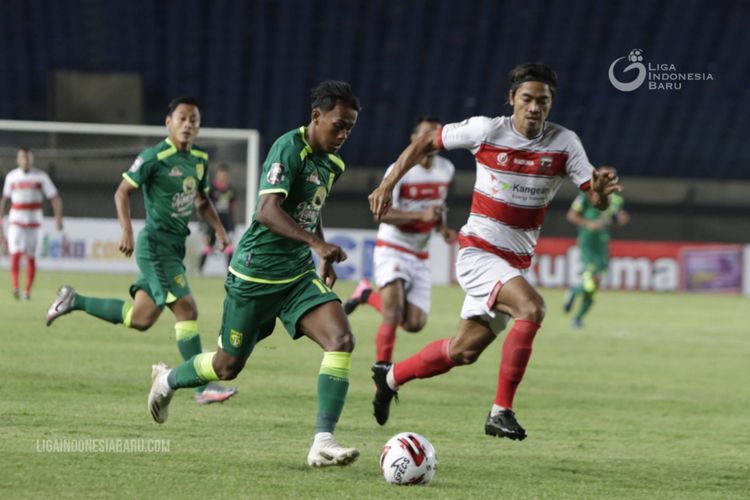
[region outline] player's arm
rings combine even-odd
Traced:
[[[0,199],[0,243],[4,243],[5,239],[4,238],[4,230],[3,223],[6,212],[8,205],[9,198],[3,195]]]
[[[222,250],[230,244],[228,236],[225,229],[222,224],[217,213],[214,205],[206,191],[199,191],[196,195],[195,202],[196,210],[200,218],[207,222],[212,227],[215,232],[217,241],[219,242],[219,250]]]
[[[332,288],[337,280],[337,276],[333,266],[334,261],[331,259],[321,259],[320,261],[318,274],[322,278],[324,283]],[[315,230],[315,234],[323,241],[325,241],[325,237],[323,232],[322,215],[320,213],[318,224]]]
[[[392,192],[397,183],[409,169],[416,165],[424,156],[440,149],[438,135],[433,132],[428,132],[415,138],[399,156],[390,173],[382,180],[380,184],[368,197],[371,210],[376,220],[381,220],[388,210],[390,206],[392,198]]]
[[[386,213],[378,220],[381,222],[396,225],[401,225],[416,222],[433,222],[437,223],[440,221],[444,208],[442,205],[435,205],[420,211],[406,211],[390,207]]]
[[[58,195],[53,197],[49,200],[52,207],[57,229],[62,232],[63,228],[63,206],[61,197]]]
[[[285,196],[281,193],[268,193],[260,196],[255,216],[255,220],[266,227],[274,233],[288,239],[306,244],[323,260],[328,260],[332,262],[341,262],[347,258],[346,253],[338,246],[327,243],[318,233],[318,227],[315,233],[307,231],[296,223],[281,207]],[[322,227],[319,232],[322,236]]]
[[[134,242],[130,208],[130,196],[137,188],[125,177],[121,182],[114,196],[118,220],[122,230],[121,241],[120,239],[119,249],[125,256],[129,257],[133,254]]]

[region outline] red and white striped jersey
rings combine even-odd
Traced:
[[[48,199],[58,196],[57,190],[46,172],[33,168],[26,172],[19,168],[15,168],[6,176],[3,188],[3,197],[11,199],[11,207],[8,219],[9,223],[24,227],[40,227],[43,216],[43,200],[45,195]]]
[[[557,124],[546,122],[543,131],[536,138],[528,139],[514,128],[512,116],[490,118],[478,116],[460,122],[445,125],[438,133],[438,139],[443,149],[468,149],[474,154],[477,171],[469,219],[459,233],[460,248],[476,247],[500,256],[519,270],[530,266],[547,208],[560,186],[564,177],[569,177],[583,192],[589,189],[593,169],[579,139],[575,133]]]
[[[444,204],[448,191],[448,187],[454,177],[455,168],[453,164],[445,158],[435,155],[432,162],[432,166],[428,169],[418,164],[410,169],[399,181],[394,188],[392,195],[392,206],[396,209],[411,212],[421,211],[431,206]],[[436,225],[431,222],[415,222],[405,225],[395,225],[381,222],[378,229],[376,245],[387,246],[405,251],[426,258],[426,248],[432,231]],[[393,168],[393,164],[386,170],[385,177],[389,174]]]

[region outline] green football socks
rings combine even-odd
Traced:
[[[87,297],[77,294],[73,303],[72,310],[83,310],[88,314],[114,324],[123,323],[130,306],[125,304],[124,300],[116,299],[106,299]]]
[[[198,354],[187,360],[177,367],[169,372],[167,379],[169,385],[171,389],[186,388],[196,388],[204,385],[208,382],[220,380],[212,365],[216,352]]]
[[[325,352],[318,376],[318,407],[316,425],[316,433],[323,432],[333,432],[343,409],[349,385],[349,377],[351,361],[351,352]]]

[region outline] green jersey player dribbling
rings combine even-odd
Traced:
[[[578,195],[574,200],[566,216],[568,222],[578,227],[578,234],[577,243],[580,253],[580,259],[582,268],[580,285],[568,289],[564,302],[564,312],[570,312],[578,298],[582,299],[571,321],[572,328],[581,328],[583,324],[583,318],[589,311],[594,301],[594,296],[599,287],[602,278],[608,269],[609,259],[609,246],[612,228],[621,227],[629,222],[629,215],[624,209],[624,200],[621,195],[614,193],[610,196],[610,206],[604,211],[597,210],[585,196]],[[615,173],[613,167],[600,167]]]
[[[119,249],[128,258],[135,252],[136,261],[140,272],[136,282],[129,289],[134,301],[132,305],[119,299],[106,299],[83,296],[67,285],[62,287],[47,314],[48,327],[57,317],[80,309],[95,317],[141,331],[149,329],[157,320],[166,305],[174,313],[176,342],[183,359],[189,359],[202,351],[197,322],[197,307],[186,278],[184,262],[186,238],[189,234],[188,221],[194,207],[216,232],[217,238],[225,245],[230,242],[208,195],[208,156],[206,152],[192,145],[200,130],[200,113],[197,101],[189,96],[172,100],[168,108],[165,123],[169,132],[169,137],[155,146],[141,152],[124,176],[115,195],[118,218],[122,231]],[[145,228],[139,233],[135,245],[130,214],[130,195],[138,189],[143,190],[147,216]],[[195,400],[200,404],[222,402],[234,395],[236,390],[210,383],[196,386]]]
[[[345,259],[346,255],[340,247],[327,243],[323,236],[320,212],[333,185],[345,170],[344,163],[336,154],[354,127],[360,107],[348,83],[329,81],[319,84],[312,92],[312,109],[310,125],[292,130],[278,138],[271,148],[264,163],[256,212],[253,221],[236,248],[225,284],[226,294],[217,352],[198,355],[172,370],[162,363],[152,366],[153,384],[147,401],[152,417],[159,423],[166,421],[169,402],[177,389],[197,386],[211,381],[234,379],[242,370],[256,343],[271,335],[278,317],[293,340],[305,335],[323,348],[324,354],[318,377],[318,406],[315,436],[307,457],[310,466],[348,465],[360,455],[356,448],[343,447],[335,441],[332,434],[343,409],[349,383],[350,360],[354,339],[339,299],[330,289],[336,278],[332,265]],[[320,259],[319,274],[314,268],[311,249]]]

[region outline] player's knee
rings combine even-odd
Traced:
[[[138,318],[132,317],[129,327],[138,331],[145,331],[149,329],[154,324],[156,320],[151,318]]]
[[[483,350],[471,349],[465,349],[458,352],[452,354],[452,358],[457,364],[462,365],[467,365],[472,364],[478,360]]]
[[[355,345],[355,339],[353,334],[347,329],[334,336],[328,341],[324,347],[326,351],[339,352],[352,352]]]
[[[521,319],[541,324],[546,314],[546,305],[540,295],[535,297],[532,297],[522,302],[517,308],[517,314],[516,319]]]
[[[411,319],[406,321],[401,325],[403,330],[410,333],[416,333],[421,331],[425,327],[426,321],[425,319],[421,319],[415,320]]]
[[[213,367],[216,374],[220,380],[226,381],[235,379],[243,369],[245,364],[245,360],[240,358],[236,358],[232,358],[215,361]]]

